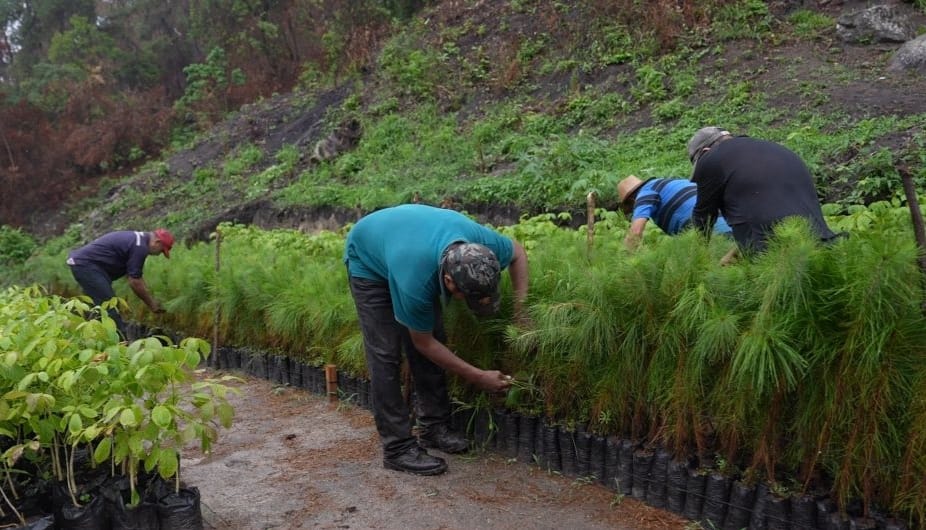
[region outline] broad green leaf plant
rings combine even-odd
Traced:
[[[228,401],[228,393],[237,391],[216,380],[199,378],[194,371],[211,349],[202,339],[186,338],[178,345],[169,344],[166,337],[141,339],[128,344],[120,341],[114,324],[103,307],[101,319],[85,320],[82,315],[91,309],[84,300],[49,296],[37,287],[6,289],[0,296],[0,433],[15,442],[3,453],[2,466],[9,477],[23,457],[45,466],[50,476],[65,483],[75,506],[79,506],[82,492],[75,456],[83,446],[92,450],[92,464],[110,462],[110,473],[128,475],[133,503],[140,502],[136,488],[139,471],[157,472],[164,480],[174,478],[176,490],[180,483],[180,451],[194,441],[207,453],[218,436],[218,427],[230,427],[235,413]],[[5,483],[13,489],[15,483],[8,479]]]

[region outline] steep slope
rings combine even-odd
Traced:
[[[893,197],[899,190],[895,163],[923,158],[926,78],[887,72],[887,63],[899,44],[845,44],[836,36],[835,21],[841,14],[864,8],[867,2],[736,2],[723,6],[685,7],[659,13],[671,3],[653,2],[632,12],[618,2],[583,2],[576,6],[543,2],[444,1],[400,29],[369,69],[337,87],[281,95],[244,107],[185,150],[179,150],[104,190],[75,210],[86,238],[113,228],[167,225],[188,238],[202,238],[223,220],[307,229],[336,228],[377,207],[415,200],[465,209],[492,223],[513,222],[523,214],[551,210],[572,212],[575,224],[582,221],[586,193],[596,191],[602,207],[614,207],[614,183],[626,173],[685,176],[690,170],[683,153],[685,140],[699,126],[715,122],[739,132],[783,141],[802,153],[816,174],[822,199],[843,205]],[[348,118],[364,125],[357,149],[320,164],[310,160],[314,147]],[[908,5],[889,1],[922,28],[926,15]]]

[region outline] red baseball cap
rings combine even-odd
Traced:
[[[174,243],[174,237],[167,229],[159,228],[154,231],[155,238],[162,243],[163,253],[165,257],[169,259],[170,251]]]

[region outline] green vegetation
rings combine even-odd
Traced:
[[[205,358],[210,346],[199,338],[184,339],[179,346],[165,346],[157,337],[121,344],[113,321],[103,312],[102,320],[85,321],[81,314],[91,309],[83,301],[44,295],[37,287],[24,289],[13,288],[0,292],[0,396],[0,432],[6,440],[1,466],[6,486],[25,488],[30,480],[51,476],[66,485],[74,506],[80,506],[87,486],[81,482],[87,470],[75,466],[75,453],[86,447],[93,456],[93,465],[107,463],[111,473],[128,476],[133,506],[140,502],[140,493],[135,489],[139,473],[156,471],[163,479],[175,479],[175,490],[179,490],[179,455],[182,448],[196,442],[207,452],[217,437],[217,427],[230,427],[234,412],[226,399],[230,389],[217,380],[195,381],[191,371]],[[19,473],[27,467],[39,472]]]
[[[764,81],[762,73],[777,65],[759,65],[738,83],[721,74],[733,50],[742,49],[745,61],[765,46],[764,39],[813,39],[831,23],[820,13],[802,9],[778,20],[764,2],[746,0],[662,13],[664,25],[642,26],[628,23],[662,8],[635,4],[613,12],[602,6],[510,5],[511,12],[534,11],[547,23],[543,30],[488,48],[483,38],[513,38],[498,26],[517,17],[499,17],[474,40],[475,22],[465,15],[459,27],[432,28],[415,18],[404,25],[379,49],[372,75],[346,82],[349,92],[337,107],[327,107],[322,131],[330,131],[347,116],[358,118],[364,133],[357,148],[319,166],[306,163],[313,145],[263,144],[225,128],[192,141],[189,127],[174,128],[175,146],[188,145],[212,156],[194,161],[188,175],[172,170],[163,162],[145,165],[131,180],[130,190],[113,196],[106,188],[81,210],[103,203],[108,218],[122,227],[139,227],[155,222],[181,233],[209,231],[208,223],[231,204],[264,198],[277,207],[322,206],[364,211],[417,198],[432,205],[447,202],[475,207],[494,205],[516,206],[525,214],[581,209],[585,194],[596,190],[601,206],[615,207],[614,183],[628,173],[644,176],[686,176],[691,172],[683,148],[691,132],[707,124],[719,124],[734,132],[780,141],[803,156],[815,174],[821,196],[845,210],[848,206],[898,198],[897,163],[909,163],[919,186],[926,186],[926,147],[921,133],[926,115],[850,117],[839,110],[828,112],[828,90],[850,82],[836,66],[826,65],[818,81],[799,77]],[[215,48],[204,62],[189,66],[186,93],[177,103],[203,124],[226,115],[235,72],[221,48]],[[306,64],[307,92],[291,98],[316,103],[324,99],[332,71]],[[579,32],[575,25],[596,8],[609,15]],[[587,56],[577,57],[571,44],[579,33],[586,35]],[[256,102],[250,112],[280,103]],[[653,120],[647,125],[639,125],[646,114]],[[610,68],[613,77],[598,77]],[[708,28],[695,22],[710,19]]]
[[[30,257],[37,244],[33,238],[28,234],[19,229],[4,225],[0,225],[0,265],[4,265],[8,266],[20,264]]]
[[[464,5],[452,13],[460,23],[441,27],[439,15],[397,23],[375,43],[376,24],[350,25],[351,16],[408,18],[423,2],[354,3],[357,9],[320,26],[299,67],[283,68],[282,28],[238,2],[231,14],[218,2],[203,2],[188,22],[212,53],[186,69],[188,84],[173,109],[190,120],[169,129],[175,156],[190,146],[186,165],[153,161],[83,204],[95,222],[134,228],[164,225],[181,235],[212,231],[215,216],[246,201],[265,200],[277,207],[324,206],[361,212],[414,200],[464,207],[515,206],[527,214],[519,224],[501,229],[527,246],[531,264],[531,329],[508,327],[509,307],[499,319],[480,323],[454,303],[448,311],[448,329],[455,348],[476,364],[515,374],[519,383],[506,402],[522,412],[541,412],[564,424],[588,423],[594,431],[652,441],[767,481],[776,492],[827,489],[844,505],[854,497],[926,525],[926,375],[921,361],[924,351],[923,291],[897,167],[908,165],[920,190],[926,189],[926,114],[854,116],[832,102],[830,93],[858,79],[858,72],[826,62],[809,78],[807,58],[764,56],[775,43],[826,39],[832,19],[803,8],[778,19],[761,0],[685,3],[651,2],[498,2],[492,17],[477,18]],[[309,235],[222,224],[222,267],[215,271],[213,242],[176,248],[170,262],[150,260],[145,278],[169,309],[169,325],[194,335],[210,337],[217,312],[221,342],[279,350],[313,364],[333,362],[354,375],[365,371],[359,331],[341,260],[345,230]],[[803,157],[813,171],[832,226],[852,235],[832,248],[816,248],[800,224],[784,224],[768,255],[727,269],[715,265],[728,244],[687,233],[673,239],[648,231],[643,250],[630,255],[621,245],[628,222],[616,214],[616,182],[626,175],[683,177],[692,171],[683,148],[693,131],[710,124],[783,143]],[[34,61],[33,78],[19,87],[46,113],[65,109],[75,82],[93,80],[92,59],[124,67],[136,85],[148,79],[146,54],[135,67],[84,19],[74,19],[62,34],[92,43],[83,49],[57,37],[53,62]],[[59,294],[78,294],[63,261],[65,253],[104,228],[78,224],[38,248],[28,235],[0,227],[0,275],[5,283],[40,284]],[[320,164],[306,162],[316,141],[347,117],[357,117],[364,129],[358,147]],[[260,138],[279,132],[281,100],[313,119],[314,136],[298,146]],[[250,86],[285,86],[284,69],[301,90],[287,99],[261,99],[212,131],[194,132],[227,117]],[[593,191],[602,208],[591,249],[583,231],[560,229]],[[156,150],[127,139],[117,155],[89,160],[86,167],[137,159]],[[230,125],[267,111],[267,132],[237,131]],[[455,381],[454,397],[473,406],[488,406],[486,397]],[[130,318],[151,319],[133,303]],[[126,285],[118,282],[119,296],[133,298]]]
[[[187,83],[184,95],[176,102],[175,106],[181,113],[192,112],[193,107],[199,104],[200,111],[197,119],[205,126],[211,124],[215,118],[223,115],[229,110],[227,92],[232,85],[241,85],[245,83],[244,73],[239,69],[230,67],[225,51],[221,47],[216,47],[211,50],[203,63],[192,64],[184,68]]]
[[[920,362],[926,342],[923,283],[906,207],[882,201],[827,220],[835,230],[849,230],[850,237],[828,248],[818,247],[803,222],[783,223],[766,255],[728,268],[716,265],[731,243],[722,237],[706,242],[693,230],[673,238],[649,230],[642,249],[631,254],[621,245],[629,222],[619,214],[600,209],[592,247],[584,230],[558,229],[550,213],[499,229],[527,247],[531,266],[530,327],[510,326],[511,306],[505,305],[499,319],[479,322],[459,304],[451,304],[446,320],[452,347],[472,363],[518,375],[519,382],[507,403],[526,413],[540,412],[564,424],[588,423],[592,431],[661,443],[680,454],[697,454],[704,463],[719,459],[776,487],[793,482],[792,493],[829,490],[843,505],[860,494],[867,506],[887,507],[921,523],[926,499],[910,493],[926,475],[921,455],[926,443],[926,410],[920,397],[926,386],[926,371]],[[342,256],[345,230],[308,235],[288,230],[267,231],[222,224],[221,267],[216,273],[213,243],[175,249],[170,262],[155,259],[145,269],[148,283],[166,303],[171,327],[208,337],[217,310],[221,342],[281,351],[312,364],[332,362],[351,374],[366,374],[354,306],[347,289]],[[62,256],[42,261],[34,257],[26,281],[57,284]],[[457,380],[453,386],[458,401],[476,401],[479,394]],[[135,319],[151,318],[133,303]],[[129,297],[128,286],[118,283],[118,294]],[[71,281],[56,288],[74,292]],[[785,432],[792,443],[779,443]]]
[[[831,18],[827,16],[810,10],[800,9],[789,16],[789,21],[794,25],[794,32],[797,37],[804,39],[808,39],[817,37],[823,33],[830,30],[835,26],[835,22]]]

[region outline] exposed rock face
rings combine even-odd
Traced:
[[[355,119],[351,119],[342,124],[334,131],[330,135],[316,143],[309,161],[315,164],[334,159],[344,152],[352,149],[356,147],[362,135],[362,127],[359,121]]]
[[[914,71],[922,74],[926,74],[926,34],[921,36],[907,42],[894,54],[889,65],[889,70],[894,71]]]
[[[906,42],[916,36],[915,28],[909,16],[896,6],[876,5],[863,10],[843,14],[837,21],[837,34],[843,41],[851,43],[895,42]]]

